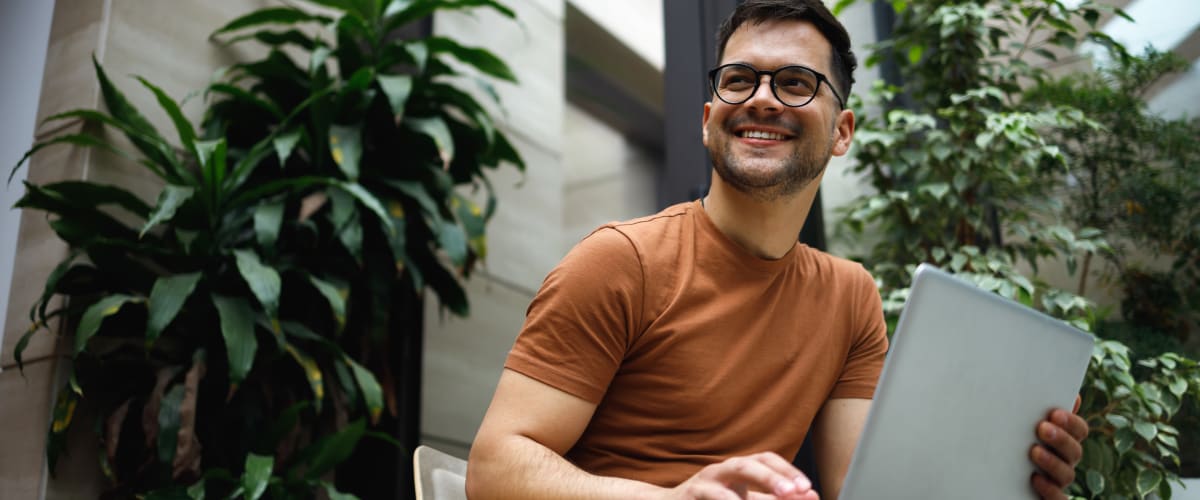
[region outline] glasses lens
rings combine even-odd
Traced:
[[[754,91],[757,81],[757,76],[753,70],[747,67],[738,65],[729,65],[719,69],[714,77],[714,89],[720,98],[731,103],[739,103],[748,99]]]
[[[775,74],[774,83],[776,94],[781,101],[790,106],[797,106],[805,104],[811,100],[816,92],[820,81],[813,71],[800,67],[788,67],[780,70]]]

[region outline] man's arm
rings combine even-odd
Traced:
[[[781,499],[816,500],[818,496],[809,489],[808,479],[778,455],[767,453],[746,457],[736,457],[705,468],[679,486],[671,490],[636,481],[588,474],[562,457],[578,439],[594,414],[596,405],[516,372],[506,369],[503,373],[492,402],[472,446],[467,472],[467,494],[471,499],[561,499],[580,498],[597,499],[682,498],[735,500],[743,497],[747,491],[767,491]]]
[[[817,466],[823,497],[828,500],[838,498],[855,449],[871,406],[871,399],[829,399],[816,416],[810,432],[813,442],[814,456]]]

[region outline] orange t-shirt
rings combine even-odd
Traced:
[[[888,347],[879,294],[870,275],[859,265],[798,244],[780,260],[764,260],[744,250],[718,230],[697,201],[673,206],[653,216],[602,226],[579,243],[549,275],[528,309],[526,322],[506,362],[506,367],[598,405],[592,420],[565,458],[589,473],[640,480],[673,487],[706,465],[736,456],[771,450],[790,459],[799,449],[813,419],[826,400],[834,398],[872,398]]]

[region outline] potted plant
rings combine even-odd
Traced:
[[[486,252],[485,225],[496,206],[484,171],[509,163],[523,169],[520,157],[464,83],[494,97],[484,76],[515,81],[506,65],[489,52],[437,36],[403,37],[404,27],[443,9],[489,7],[513,18],[511,11],[493,0],[449,1],[320,0],[317,7],[271,6],[233,20],[213,35],[221,44],[255,40],[269,47],[264,58],[234,65],[207,89],[206,116],[197,130],[173,99],[147,79],[139,78],[175,126],[173,141],[165,138],[125,97],[97,63],[95,67],[107,111],[73,110],[47,120],[81,119],[85,127],[36,144],[17,167],[42,148],[58,144],[97,148],[121,155],[161,180],[164,188],[152,204],[119,187],[83,181],[30,185],[17,207],[47,211],[51,228],[70,246],[70,255],[48,276],[44,292],[31,311],[32,328],[15,346],[17,363],[29,337],[56,319],[73,337],[69,376],[58,396],[47,444],[51,471],[81,404],[92,408],[102,450],[102,470],[110,482],[106,496],[237,495],[278,498],[345,497],[330,475],[366,436],[395,443],[394,436],[371,426],[401,411],[398,346],[423,332],[404,311],[419,311],[420,292],[427,287],[456,315],[469,312],[461,282]],[[104,131],[119,132],[137,152],[125,150]],[[57,295],[66,297],[62,308],[50,309]]]

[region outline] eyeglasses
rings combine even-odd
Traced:
[[[782,67],[772,71],[759,70],[746,64],[734,63],[717,67],[709,72],[709,83],[714,94],[724,102],[735,105],[748,101],[757,91],[763,75],[769,75],[772,93],[783,104],[789,107],[802,107],[811,102],[818,92],[822,82],[826,84],[837,100],[841,109],[845,108],[844,102],[828,78],[823,74],[807,67],[796,65]]]

